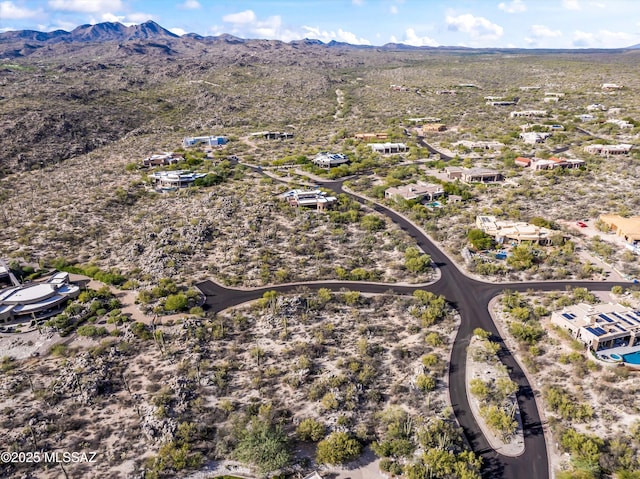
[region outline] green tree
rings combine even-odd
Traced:
[[[479,250],[487,250],[492,248],[494,244],[494,239],[479,229],[472,229],[467,233],[467,238],[470,243],[474,249]]]
[[[434,378],[431,375],[419,374],[416,380],[416,385],[420,391],[425,392],[429,392],[435,390],[436,382]]]
[[[409,247],[405,252],[405,262],[404,264],[406,269],[414,273],[422,273],[427,271],[431,263],[431,259],[429,255],[425,254],[421,254],[417,248],[413,247]]]
[[[316,461],[320,464],[338,465],[353,460],[359,456],[362,450],[362,446],[358,440],[352,437],[347,432],[334,432],[325,439],[318,443],[316,455]]]
[[[242,431],[238,442],[233,452],[234,458],[238,460],[246,463],[255,465],[262,474],[266,474],[280,469],[288,465],[291,460],[291,456],[287,436],[279,425],[273,425],[269,420],[255,416]]]
[[[296,434],[300,440],[307,441],[311,441],[316,442],[320,440],[324,437],[326,429],[324,425],[320,422],[312,418],[307,418],[300,422],[300,423],[296,429]]]
[[[385,228],[385,223],[383,219],[376,215],[371,214],[365,215],[361,218],[361,223],[362,227],[369,231],[376,231],[381,230]]]
[[[185,311],[188,306],[188,298],[184,293],[180,292],[180,293],[170,295],[166,298],[164,306],[165,311]]]
[[[507,264],[517,270],[526,270],[530,268],[533,264],[534,260],[534,256],[529,246],[525,245],[518,245],[512,249],[512,253],[507,259]]]

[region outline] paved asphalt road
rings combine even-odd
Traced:
[[[415,226],[392,210],[380,205],[373,205],[375,209],[388,217],[414,238],[419,246],[430,256],[441,272],[440,279],[431,285],[422,287],[353,282],[329,282],[307,283],[303,285],[282,285],[246,290],[229,289],[208,281],[196,285],[207,297],[205,304],[208,309],[216,312],[260,297],[267,291],[292,292],[303,287],[309,289],[328,288],[335,291],[343,288],[369,293],[391,293],[408,295],[419,289],[427,290],[444,296],[461,315],[461,324],[453,345],[449,370],[449,388],[453,410],[473,450],[483,458],[483,477],[511,479],[549,479],[549,466],[546,444],[541,421],[531,387],[524,373],[502,340],[488,310],[489,301],[506,289],[519,291],[536,290],[546,291],[563,290],[567,287],[586,287],[592,290],[610,290],[613,285],[629,286],[630,283],[575,281],[515,283],[490,283],[475,280],[466,276]],[[501,343],[500,359],[507,366],[511,379],[519,385],[517,396],[524,428],[525,452],[516,458],[501,455],[491,448],[474,418],[468,402],[465,387],[466,350],[473,332],[477,326],[493,334],[493,339]],[[343,194],[342,181],[325,182],[322,186]],[[363,204],[363,199],[350,195]]]

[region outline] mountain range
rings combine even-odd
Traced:
[[[227,34],[216,36],[204,36],[194,33],[190,33],[179,36],[164,28],[152,20],[136,25],[126,26],[117,22],[105,22],[92,25],[88,24],[79,26],[71,31],[57,30],[49,32],[43,32],[31,30],[8,31],[0,34],[0,57],[16,57],[27,56],[45,45],[66,44],[90,44],[110,42],[124,43],[132,41],[157,41],[161,40],[169,42],[167,46],[171,47],[171,42],[190,41],[212,43],[240,44],[250,42],[263,42],[267,40],[247,40]],[[332,47],[338,46],[362,49],[405,50],[470,50],[472,49],[457,46],[451,47],[444,46],[436,47],[423,46],[419,47],[404,44],[390,43],[381,46],[353,45],[347,43],[332,41],[328,43],[313,39],[305,39],[288,42],[292,46],[307,46],[316,45]],[[491,48],[484,50],[504,51],[524,49]],[[640,49],[640,44],[627,47],[627,49]],[[574,51],[594,51],[592,50],[580,49]],[[282,43],[276,39],[269,42]],[[626,49],[615,49],[618,51]],[[10,48],[11,46],[20,48]]]

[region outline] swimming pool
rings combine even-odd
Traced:
[[[626,363],[640,365],[640,351],[636,351],[636,352],[623,355],[622,357],[623,359]]]

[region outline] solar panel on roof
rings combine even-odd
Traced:
[[[640,323],[636,317],[630,314],[626,314],[627,318],[631,321],[629,324],[634,326],[639,323]]]
[[[562,316],[568,320],[572,320],[575,318],[573,317],[572,316],[572,315],[567,313],[563,313]]]
[[[622,332],[627,332],[627,331],[624,327],[619,324],[614,325]]]
[[[613,320],[608,317],[608,316],[603,313],[599,314],[598,316],[601,318],[610,323],[614,322]]]
[[[599,327],[597,327],[593,329],[595,330],[598,334],[599,332],[598,336],[603,335],[608,333],[603,329]]]

